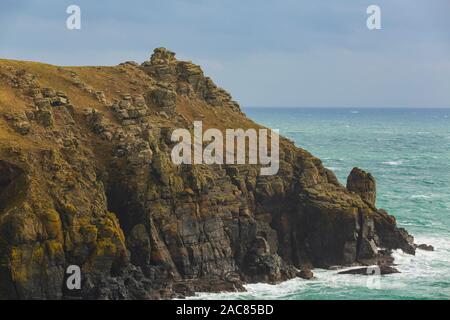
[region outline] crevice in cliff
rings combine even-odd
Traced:
[[[28,188],[28,183],[25,172],[20,168],[6,161],[0,160],[0,214],[4,213],[19,203],[23,199],[25,198],[26,192]]]
[[[141,223],[144,212],[142,207],[138,203],[138,201],[133,201],[134,193],[119,185],[111,185],[107,190],[106,194],[108,210],[116,215],[119,220],[120,225],[126,237],[130,234],[131,230],[136,224]]]

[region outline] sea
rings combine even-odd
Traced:
[[[433,245],[436,251],[431,252],[418,250],[415,256],[406,254],[399,250],[394,252],[396,267],[401,273],[383,276],[339,275],[336,270],[313,269],[315,280],[294,279],[275,285],[259,283],[246,285],[247,292],[237,293],[199,293],[191,299],[234,299],[239,300],[258,299],[315,300],[437,299],[450,300],[450,109],[364,108],[253,108],[243,108],[248,117],[272,129],[279,129],[281,134],[294,141],[297,146],[305,149],[321,159],[326,167],[334,171],[341,183],[345,185],[347,176],[353,167],[357,166],[373,174],[377,182],[377,207],[386,209],[389,213],[396,216],[399,226],[406,228],[415,238],[418,245],[423,243]]]

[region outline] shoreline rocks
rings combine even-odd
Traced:
[[[383,265],[379,266],[373,266],[357,268],[338,272],[338,274],[340,274],[345,275],[343,274],[352,275],[360,275],[371,276],[386,275],[390,274],[401,273],[397,269],[391,266]]]
[[[419,244],[421,245],[416,245],[416,248],[421,250],[428,251],[433,251],[435,250],[433,246],[431,245],[423,244]]]
[[[307,280],[309,280],[314,279],[314,275],[313,271],[312,271],[308,269],[304,269],[297,273],[297,277]]]

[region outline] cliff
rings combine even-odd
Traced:
[[[340,184],[332,171],[325,168],[319,159],[284,138],[280,139],[280,169],[275,176],[261,176],[257,165],[174,165],[170,159],[171,133],[175,128],[192,128],[193,121],[202,120],[204,128],[262,128],[244,115],[228,93],[214,84],[196,64],[176,60],[173,52],[160,48],[155,50],[150,60],[143,63],[127,62],[115,67],[60,67],[31,62],[0,60],[0,299],[50,299],[73,298],[98,299],[154,299],[179,297],[199,291],[240,290],[245,282],[279,282],[306,273],[309,268],[351,265],[390,264],[390,250],[399,249],[414,255],[415,248],[412,237],[404,230],[397,227],[395,218],[375,206],[375,179],[360,169],[353,169],[346,188]],[[66,267],[77,264],[82,270],[82,289],[74,293],[65,289]]]

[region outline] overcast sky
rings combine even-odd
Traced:
[[[295,0],[130,0],[126,1],[76,0],[0,0],[0,58],[41,61],[61,65],[114,65],[127,60],[144,61],[150,56],[153,48],[163,46],[175,51],[179,58],[191,60],[202,66],[206,74],[227,90],[244,106],[355,107],[450,107],[450,0],[444,0],[313,0],[309,1]],[[71,4],[79,5],[82,11],[82,29],[69,31],[66,27],[66,8]],[[381,6],[382,30],[368,30],[366,26],[366,9],[371,3]]]

